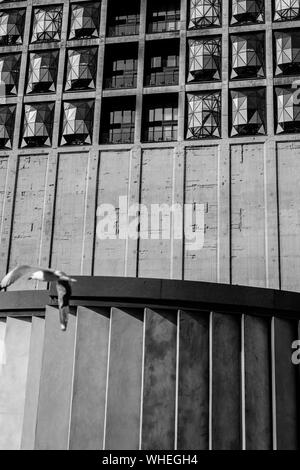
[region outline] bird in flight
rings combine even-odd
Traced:
[[[61,329],[66,332],[69,313],[69,301],[72,295],[71,283],[75,282],[77,281],[61,271],[49,269],[45,269],[38,267],[33,267],[25,265],[21,266],[18,266],[9,272],[2,280],[0,284],[0,291],[5,290],[19,279],[28,275],[28,280],[35,280],[45,282],[56,282],[56,286],[58,297],[59,312]]]

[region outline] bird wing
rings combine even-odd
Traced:
[[[32,274],[39,269],[37,268],[26,265],[20,265],[22,266],[18,266],[9,272],[2,280],[0,284],[0,290],[8,287],[14,283],[20,278],[26,275],[28,275]]]
[[[71,286],[69,282],[67,281],[62,280],[58,280],[56,284],[57,294],[58,292],[58,298],[59,312],[61,328],[65,331],[67,327],[69,312],[69,301],[72,294]]]

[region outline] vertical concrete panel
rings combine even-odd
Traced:
[[[150,215],[153,203],[159,205],[166,204],[170,209],[173,199],[173,167],[174,149],[161,149],[144,150],[142,160],[141,204],[145,205],[149,213],[148,222],[148,227],[141,225],[141,238],[139,246],[139,257],[138,272],[140,277],[155,278],[170,278],[171,268],[171,259],[172,255],[171,248],[171,239],[167,235],[167,239],[163,239],[163,233],[162,224],[165,223],[168,230],[170,228],[169,213],[160,216],[161,222],[159,227],[152,226]]]
[[[176,351],[177,317],[176,312],[157,311],[146,309],[144,377],[143,411],[142,434],[142,449],[149,450],[170,450],[174,449],[175,439],[175,408],[176,386]]]
[[[283,142],[278,144],[277,150],[278,160],[279,220],[280,246],[281,287],[286,290],[296,291],[300,292],[300,195],[300,142]]]
[[[76,323],[76,316],[70,315],[67,331],[63,333],[60,328],[58,309],[47,307],[46,314],[44,349],[40,387],[40,391],[36,430],[35,448],[38,450],[67,450],[69,441],[69,431],[74,359],[74,350]]]
[[[112,223],[112,228],[109,232],[112,236],[103,241],[99,237],[99,224],[96,234],[94,268],[94,275],[122,276],[125,274],[126,240],[119,239],[119,222],[121,217],[127,214],[127,203],[120,214],[120,197],[128,197],[129,185],[130,159],[130,152],[122,151],[116,152],[101,152],[100,161],[98,191],[97,204],[97,208],[102,204],[111,204],[116,212],[116,223]],[[101,218],[96,219],[98,224],[105,215],[104,213]],[[103,227],[107,231],[108,227]]]
[[[240,316],[225,315],[214,313],[213,315],[212,336],[212,413],[212,450],[238,450],[242,448],[241,429],[241,335]]]
[[[36,155],[34,156],[20,156],[18,162],[17,183],[15,199],[13,225],[11,239],[10,255],[9,264],[10,269],[14,268],[17,264],[39,265],[45,197],[45,186],[48,155]],[[26,279],[22,279],[10,288],[13,290],[29,290],[34,288],[34,283]]]
[[[1,228],[3,221],[2,222],[3,212],[3,207],[5,196],[5,192],[7,176],[8,162],[8,158],[6,157],[0,157],[0,228]],[[0,236],[1,234],[1,229],[0,231]]]
[[[230,212],[231,208],[230,199],[231,186],[229,141],[223,141],[218,148],[218,209],[218,251],[218,273],[217,282],[225,284],[229,284],[231,279],[231,262],[230,258],[231,242],[230,217]],[[223,99],[222,107],[226,109],[225,102],[227,103],[227,97],[223,95],[222,101]],[[224,42],[227,43],[227,42],[224,37]]]
[[[196,230],[204,229],[204,246],[197,247],[193,250],[189,249],[189,244],[187,240],[185,244],[184,265],[184,279],[198,281],[217,282],[217,253],[218,231],[217,209],[218,187],[218,146],[213,146],[209,147],[200,147],[186,150],[186,170],[185,193],[185,203],[189,205],[186,210],[190,210],[194,204],[204,205],[204,228],[199,225],[194,217],[193,224],[197,225]]]
[[[271,362],[270,358],[271,346],[271,327],[269,319],[255,317],[248,315],[245,318],[245,412],[246,434],[246,450],[272,450],[272,404],[271,381]]]
[[[232,172],[231,176],[232,180],[231,195],[231,238],[232,242],[231,249],[232,283],[257,287],[266,287],[266,260],[265,239],[266,235],[265,224],[265,188],[264,165],[264,148],[263,144],[246,144],[244,145],[235,145],[231,147],[231,166]]]
[[[19,450],[21,445],[22,428],[24,412],[27,372],[30,344],[31,322],[25,319],[7,318],[5,338],[6,361],[2,369],[2,373],[0,381],[0,450]]]
[[[60,154],[59,159],[56,198],[55,216],[51,264],[54,267],[62,270],[74,275],[81,275],[82,263],[86,210],[87,185],[88,153],[71,153],[69,154]]]
[[[107,406],[107,416],[105,448],[111,450],[133,450],[139,448],[140,421],[140,410],[142,378],[143,322],[143,312],[112,308],[109,372]]]
[[[103,309],[96,310],[92,310],[82,307],[78,307],[78,312],[75,357],[74,376],[73,395],[71,415],[70,436],[69,448],[76,450],[99,450],[103,448],[105,404],[106,390],[107,364],[109,329],[109,312]]]
[[[35,436],[37,416],[39,396],[42,361],[43,356],[44,336],[45,322],[44,318],[32,317],[32,324],[28,370],[27,379],[24,418],[23,422],[22,439],[21,446],[22,450],[33,450],[35,445]]]
[[[6,318],[0,318],[0,381],[3,370],[3,368],[6,363],[6,353],[5,340],[6,322]]]
[[[292,362],[291,357],[293,351],[291,347],[293,342],[299,338],[298,333],[298,321],[274,318],[275,344],[275,380],[276,410],[277,450],[295,450],[299,449],[300,436],[299,421],[300,406],[299,405],[299,366],[295,366]]]
[[[177,449],[188,450],[208,450],[209,446],[209,314],[202,312],[193,313],[187,312],[180,312],[179,341],[179,361],[178,414],[178,436]]]

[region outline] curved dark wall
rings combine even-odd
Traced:
[[[299,294],[283,293],[277,291],[188,282],[143,279],[78,277],[72,301],[73,311],[66,334],[60,331],[55,291],[2,294],[0,306],[0,341],[5,341],[6,357],[0,369],[1,423],[0,448],[75,449],[258,449],[299,449],[299,366],[291,364],[292,344],[299,336]]]

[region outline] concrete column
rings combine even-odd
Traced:
[[[64,78],[64,73],[66,57],[66,46],[67,38],[68,22],[70,6],[69,2],[64,2],[63,11],[63,20],[61,36],[60,50],[58,70],[57,77],[57,84],[55,102],[54,120],[53,125],[53,130],[52,147],[57,148],[60,142],[60,135],[61,117],[63,116],[62,105],[63,100]]]
[[[111,314],[111,329],[108,382],[107,400],[106,421],[105,449],[114,450],[131,450],[139,448],[140,419],[141,388],[142,386],[142,353],[143,331],[143,316],[142,312],[130,311],[113,308]]]
[[[32,317],[32,327],[30,341],[29,361],[27,379],[26,389],[25,408],[23,424],[21,448],[23,450],[33,450],[35,445],[35,434],[39,397],[41,373],[44,341],[44,336],[45,322],[44,318]]]
[[[44,349],[40,387],[39,403],[37,416],[35,445],[35,449],[40,450],[64,450],[68,449],[69,443],[69,436],[70,416],[73,381],[74,355],[76,323],[76,316],[70,315],[67,331],[63,333],[60,328],[58,309],[51,307],[46,307],[46,314]]]
[[[83,244],[81,264],[81,275],[92,275],[93,271],[94,247],[94,239],[96,231],[96,215],[97,209],[95,193],[96,193],[99,163],[99,152],[91,150],[88,157],[87,182],[85,208],[84,230],[83,237]]]
[[[277,187],[277,145],[275,140],[274,127],[274,99],[273,66],[273,55],[272,2],[271,0],[266,0],[266,46],[269,50],[266,51],[266,86],[267,118],[267,139],[265,143],[265,198],[266,242],[266,277],[267,283],[266,287],[276,289],[280,288],[280,271],[279,248],[278,204]]]
[[[105,412],[107,366],[108,362],[109,320],[109,310],[101,309],[93,310],[82,307],[78,307],[78,314],[76,337],[75,357],[73,391],[70,428],[69,448],[76,450],[101,450],[103,447]]]
[[[174,312],[158,311],[146,309],[145,322],[145,336],[143,402],[142,437],[141,446],[143,450],[152,449],[158,450],[163,449],[173,450],[175,439],[176,365],[176,353],[177,333],[176,316]]]
[[[5,352],[6,354],[5,363],[2,367],[2,373],[0,383],[0,450],[19,450],[21,445],[22,429],[24,413],[28,361],[30,344],[31,324],[30,320],[12,318],[8,317],[7,320],[5,338]]]

